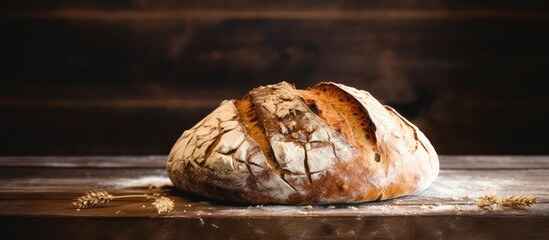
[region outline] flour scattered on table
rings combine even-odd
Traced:
[[[455,198],[465,197],[465,199],[473,200],[484,194],[488,191],[494,194],[507,194],[506,190],[519,188],[523,184],[520,180],[508,179],[495,176],[488,176],[479,178],[475,178],[465,175],[459,175],[455,174],[453,177],[443,176],[438,176],[431,186],[418,196],[436,199],[440,199],[442,198],[456,200]]]
[[[113,180],[106,184],[107,185],[113,185],[119,187],[144,187],[161,188],[167,186],[173,186],[173,185],[171,181],[168,177],[164,176],[143,176],[145,177],[137,178],[121,178]]]

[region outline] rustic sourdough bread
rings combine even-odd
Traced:
[[[393,109],[380,103],[367,92],[336,83],[322,83],[306,90],[299,90],[284,81],[278,84],[254,88],[241,100],[224,100],[218,108],[192,128],[186,131],[175,144],[168,158],[167,165],[168,174],[174,185],[184,191],[214,199],[225,201],[258,204],[270,203],[289,204],[309,204],[352,203],[388,199],[420,192],[431,184],[440,171],[437,153],[422,132]]]

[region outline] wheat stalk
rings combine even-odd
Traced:
[[[163,196],[158,198],[152,204],[156,209],[158,214],[164,214],[168,213],[172,211],[174,207],[174,201],[166,197]]]
[[[114,196],[103,190],[88,190],[85,195],[78,197],[75,202],[71,203],[74,205],[78,207],[79,208],[93,208],[106,207],[110,201],[114,198]]]
[[[502,204],[502,206],[511,208],[516,209],[524,209],[533,205],[537,203],[537,197],[531,196],[512,196],[505,198],[505,199]]]
[[[86,194],[76,198],[72,204],[79,209],[94,208],[99,208],[108,206],[109,202],[114,199],[131,198],[141,198],[152,199],[156,200],[151,204],[155,207],[157,214],[164,214],[168,213],[172,211],[175,205],[173,200],[169,198],[162,196],[158,197],[145,194],[139,195],[125,195],[115,196],[108,193],[107,191],[99,189],[100,190],[90,190],[86,191]]]
[[[512,195],[504,199],[496,195],[485,195],[477,199],[476,203],[478,207],[484,210],[489,210],[491,211],[495,209],[494,207],[504,207],[516,209],[524,209],[533,205],[537,203],[537,197],[531,196]]]
[[[494,210],[494,206],[499,206],[501,203],[501,198],[496,195],[483,195],[485,196],[481,196],[476,202],[477,206],[482,209],[485,210]]]

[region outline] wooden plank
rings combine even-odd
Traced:
[[[168,154],[170,149],[183,132],[191,127],[211,112],[215,108],[193,108],[187,107],[167,108],[159,107],[98,108],[90,107],[58,108],[36,108],[32,107],[22,108],[13,107],[0,109],[0,131],[6,137],[1,139],[0,155],[84,155],[94,153],[105,155]],[[548,143],[542,139],[548,134],[549,128],[540,128],[549,118],[545,112],[536,113],[540,107],[533,104],[529,106],[488,108],[466,107],[457,104],[431,108],[414,117],[408,118],[423,131],[440,154],[485,154],[489,153],[498,154],[514,153],[519,154],[546,154]],[[501,130],[503,129],[522,129],[519,131]],[[516,139],[522,139],[519,145]]]
[[[546,226],[548,222],[547,217],[503,217],[486,215],[474,217],[455,216],[451,217],[441,216],[426,216],[421,218],[371,217],[366,216],[338,218],[330,217],[305,217],[265,218],[212,218],[208,217],[194,218],[181,218],[157,217],[146,220],[131,217],[99,218],[13,217],[8,218],[0,217],[0,227],[7,236],[16,236],[20,239],[37,239],[41,238],[58,239],[74,238],[85,239],[214,239],[222,238],[239,239],[330,239],[334,238],[359,239],[439,239],[545,239],[548,233]]]
[[[0,167],[5,168],[15,167],[32,168],[111,168],[163,168],[167,159],[167,155],[151,155],[149,156],[42,156],[0,156]],[[453,170],[484,170],[488,169],[493,170],[507,169],[508,170],[549,169],[549,156],[509,156],[503,155],[499,156],[487,155],[483,156],[467,155],[439,155],[440,169]]]
[[[455,81],[470,86],[473,82],[485,84],[498,83],[497,89],[509,89],[518,81],[535,82],[545,71],[547,64],[543,50],[548,36],[537,30],[546,26],[547,21],[526,22],[522,21],[392,21],[285,21],[281,20],[247,21],[195,21],[190,23],[176,20],[170,21],[129,23],[124,21],[115,23],[89,22],[74,23],[61,21],[9,21],[6,31],[12,33],[1,41],[6,41],[5,52],[12,61],[6,73],[13,78],[5,79],[15,85],[25,83],[64,83],[70,86],[77,75],[80,83],[89,82],[97,84],[111,82],[127,86],[127,82],[150,82],[161,79],[163,83],[180,83],[178,87],[215,86],[233,89],[237,86],[248,88],[271,82],[275,79],[288,79],[302,87],[318,81],[340,79],[358,87],[371,88],[376,78],[388,78],[391,83],[399,84],[406,79],[412,82],[438,84]],[[8,48],[7,46],[23,46],[33,55],[19,54],[18,48]],[[524,88],[536,93],[536,88],[523,84]],[[381,98],[387,98],[388,93],[378,92]],[[525,34],[533,37],[528,39],[522,38]],[[508,31],[502,32],[497,30],[503,27]],[[396,71],[401,73],[397,75],[388,74]],[[264,75],[274,76],[267,80]],[[21,27],[28,30],[21,33]]]
[[[518,210],[500,209],[493,211],[480,210],[473,202],[448,204],[428,202],[422,204],[400,203],[396,204],[390,200],[382,203],[370,203],[366,204],[334,206],[314,206],[311,210],[301,206],[286,206],[266,205],[248,206],[228,205],[221,203],[199,202],[182,200],[177,196],[169,195],[170,198],[175,199],[176,208],[166,217],[177,218],[230,218],[234,219],[241,218],[261,218],[320,217],[336,217],[340,218],[355,217],[384,217],[391,216],[403,218],[409,217],[440,216],[461,216],[465,217],[484,216],[488,215],[494,217],[549,217],[549,204],[545,202],[539,203],[527,210]],[[136,217],[144,219],[159,217],[154,211],[154,207],[151,205],[152,201],[141,200],[125,201],[120,200],[112,203],[107,207],[102,208],[77,210],[70,203],[74,200],[68,199],[41,200],[1,199],[2,205],[6,210],[0,210],[0,217],[12,216],[25,217],[40,217],[47,216],[81,218],[99,217],[103,218]],[[44,206],[41,208],[35,206]]]
[[[380,202],[345,205],[336,205],[314,206],[311,210],[301,206],[264,205],[236,205],[212,201],[198,197],[190,196],[173,189],[164,173],[156,172],[154,176],[149,172],[134,171],[131,175],[120,170],[116,171],[102,171],[106,173],[88,177],[83,174],[76,176],[72,173],[66,178],[47,176],[30,176],[26,178],[14,178],[10,180],[4,180],[0,187],[0,216],[34,216],[111,217],[130,216],[147,218],[153,216],[151,212],[152,208],[148,202],[138,199],[113,201],[108,208],[78,210],[69,204],[87,189],[102,188],[115,195],[153,193],[165,195],[175,199],[176,207],[170,216],[188,218],[205,216],[214,217],[260,217],[270,216],[274,217],[325,216],[413,216],[436,215],[460,215],[475,216],[480,215],[509,216],[549,216],[549,187],[545,184],[549,179],[548,171],[454,171],[443,171],[432,186],[421,194]],[[500,209],[490,212],[479,209],[475,204],[476,198],[488,194],[496,194],[503,197],[514,195],[531,195],[539,197],[539,204],[527,210],[518,210]],[[150,188],[150,185],[164,185],[160,188]],[[123,213],[115,214],[119,210]]]
[[[450,11],[446,10],[440,11],[426,10],[364,10],[360,11],[352,10],[297,10],[281,10],[259,11],[255,10],[245,11],[239,10],[235,11],[219,10],[196,10],[192,11],[186,10],[167,10],[119,11],[81,10],[52,10],[47,11],[10,12],[5,16],[9,19],[27,19],[89,21],[122,21],[135,20],[142,21],[147,20],[151,21],[174,20],[219,20],[248,19],[257,20],[266,19],[270,20],[274,19],[281,20],[394,20],[398,21],[415,20],[449,20],[480,19],[545,19],[549,18],[548,11],[515,11],[509,10],[505,11],[491,10],[458,10]]]
[[[87,189],[100,188],[108,189],[114,193],[129,191],[134,192],[139,190],[146,191],[150,186],[171,185],[165,171],[163,161],[164,157],[84,157],[79,159],[74,157],[61,158],[55,156],[58,160],[51,164],[39,163],[40,158],[29,159],[28,163],[21,161],[20,168],[13,168],[14,159],[3,157],[0,166],[0,191],[11,194],[1,197],[6,200],[15,199],[40,200],[40,194],[48,193],[64,192],[65,196],[55,195],[62,198],[72,198],[78,196]],[[496,157],[446,156],[441,158],[443,162],[461,162],[472,166],[463,165],[458,168],[443,169],[435,182],[431,187],[419,195],[398,199],[398,204],[426,205],[433,204],[451,206],[458,204],[473,204],[475,199],[482,195],[489,194],[496,194],[504,196],[513,195],[534,195],[539,197],[541,202],[549,200],[549,185],[539,183],[549,182],[549,169],[543,167],[549,161],[548,157],[535,157],[531,162],[528,157],[519,158],[507,157]],[[96,161],[105,162],[110,159],[114,165],[102,164],[96,167],[88,168]],[[174,190],[169,187],[157,191],[174,194]],[[49,162],[53,157],[41,159]],[[518,169],[514,169],[509,166],[522,166]],[[150,160],[151,165],[143,163]],[[475,165],[482,166],[476,170]],[[489,163],[478,163],[486,160]],[[71,165],[58,164],[65,162]],[[190,201],[183,198],[180,201]],[[492,165],[490,168],[482,167]],[[17,195],[22,193],[25,197]]]
[[[329,237],[368,238],[372,237],[395,238],[406,238],[429,237],[450,239],[477,238],[485,239],[515,237],[544,238],[549,232],[545,226],[549,223],[549,184],[549,169],[543,167],[549,160],[548,156],[445,156],[441,157],[442,163],[448,162],[451,169],[443,169],[431,187],[417,195],[379,202],[344,205],[304,206],[260,205],[239,205],[212,201],[178,192],[170,185],[163,166],[151,167],[160,163],[164,156],[136,157],[125,156],[53,157],[0,157],[0,228],[4,234],[14,234],[23,239],[40,237],[57,238],[117,238],[121,237],[144,238],[155,237],[193,239],[198,237],[215,238],[220,236],[234,238],[324,238]],[[156,215],[149,202],[138,199],[113,200],[107,208],[77,210],[70,203],[85,190],[90,188],[102,188],[115,195],[144,193],[165,195],[175,200],[175,209],[169,215]],[[533,195],[539,197],[539,203],[526,210],[497,209],[493,211],[480,210],[475,204],[476,198],[484,194],[511,195]],[[99,164],[99,168],[87,168],[93,161],[106,162],[110,160],[113,164]],[[16,161],[29,161],[15,168]],[[40,163],[40,159],[53,164]]]
[[[547,58],[549,35],[543,30],[548,26],[547,1],[509,2],[447,1],[374,3],[370,1],[285,1],[274,3],[259,1],[130,1],[104,2],[96,1],[70,2],[65,0],[43,1],[10,1],[6,5],[0,49],[7,63],[3,72],[3,86],[0,92],[0,131],[5,137],[0,140],[0,155],[165,154],[184,129],[188,129],[213,109],[223,99],[238,98],[251,88],[284,80],[305,88],[321,81],[335,81],[370,91],[376,97],[394,107],[423,130],[441,154],[547,154],[549,128],[538,128],[549,121],[549,112],[540,110],[549,106],[544,89],[537,86],[549,76]],[[10,14],[20,14],[18,18],[9,18]]]
[[[78,108],[1,108],[0,113],[3,117],[0,121],[0,131],[6,136],[1,141],[0,155],[84,155],[94,153],[106,155],[168,154],[170,149],[183,132],[191,127],[211,112],[215,108],[164,108],[159,106],[152,108],[135,107],[127,108]],[[514,153],[519,154],[546,154],[548,143],[542,139],[549,130],[539,128],[548,118],[545,113],[535,116],[535,112],[539,110],[539,106],[498,108],[486,108],[482,109],[474,108],[454,106],[435,107],[429,112],[423,112],[415,117],[408,118],[423,131],[440,154],[485,154],[489,153],[498,154]],[[519,131],[509,131],[500,129],[522,129]],[[519,145],[516,140],[523,139]]]
[[[164,155],[150,156],[46,156],[42,157],[34,156],[0,156],[0,167],[3,168],[17,167],[32,168],[38,168],[42,167],[49,168],[108,168],[112,169],[117,168],[160,168],[165,167],[167,156]]]
[[[48,153],[52,155],[56,154],[71,155],[82,154],[94,152],[98,154],[145,154],[149,153],[168,154],[170,149],[183,132],[195,124],[214,109],[206,108],[196,109],[176,108],[153,108],[128,108],[116,110],[97,108],[80,108],[73,111],[58,109],[41,109],[23,110],[16,108],[0,110],[0,115],[4,116],[0,121],[4,125],[0,126],[0,131],[11,139],[2,140],[3,145],[0,151],[1,155],[42,155]]]
[[[52,0],[48,1],[30,0],[23,1],[11,0],[7,0],[7,6],[11,9],[23,10],[26,9],[56,9],[63,8],[120,10],[121,9],[149,9],[153,10],[162,9],[189,9],[193,10],[210,9],[227,9],[231,10],[240,9],[254,10],[275,9],[290,9],[295,10],[318,9],[338,9],[345,10],[368,9],[440,9],[444,10],[451,9],[488,9],[492,8],[501,9],[541,9],[548,8],[547,2],[542,0],[518,1],[476,1],[472,0],[452,1],[445,0],[423,1],[412,0],[402,1],[384,1],[338,0],[322,0],[324,1],[310,0],[295,1],[289,0],[282,0],[274,2],[266,1],[242,0],[225,1],[221,0],[211,0],[207,1],[195,0],[179,1],[175,0],[155,1],[121,0],[114,2],[92,1],[80,1],[76,2],[68,0]]]
[[[472,170],[489,169],[493,170],[502,169],[514,170],[523,169],[549,169],[549,156],[513,156],[503,155],[499,156],[489,155],[481,156],[461,155],[454,155],[450,156],[444,155],[440,157],[440,169],[456,169]]]

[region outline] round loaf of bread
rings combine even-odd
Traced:
[[[253,204],[330,204],[353,203],[388,199],[420,192],[428,187],[438,175],[439,169],[438,156],[430,142],[419,129],[396,112],[393,108],[383,105],[367,92],[336,83],[321,83],[306,90],[300,90],[285,82],[259,87],[252,90],[241,100],[225,100],[220,106],[189,130],[185,131],[173,147],[167,161],[168,175],[175,186],[186,192],[217,200]]]

